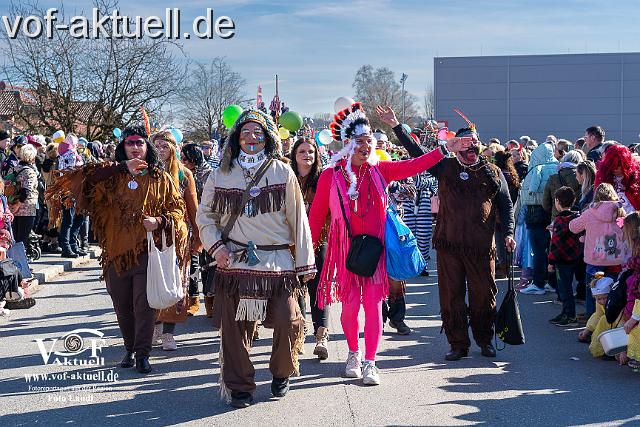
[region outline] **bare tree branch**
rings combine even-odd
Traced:
[[[9,39],[6,33],[0,33],[2,44],[1,51],[7,59],[3,70],[10,84],[24,88],[30,99],[28,104],[20,106],[16,115],[30,131],[51,133],[58,129],[69,131],[81,131],[90,139],[108,136],[114,127],[121,127],[140,119],[139,107],[143,105],[150,114],[160,110],[167,101],[178,93],[186,76],[187,68],[186,57],[181,45],[166,39],[118,39],[103,36],[96,39],[78,39],[71,36],[68,31],[54,31],[54,39],[43,37],[31,39],[20,33],[16,39]],[[40,9],[37,3],[22,2],[11,6],[10,16],[45,15],[46,11]],[[119,7],[119,0],[94,0],[94,4],[104,15]],[[61,7],[59,18],[64,21],[64,11]]]
[[[224,57],[216,57],[208,64],[195,63],[191,70],[183,88],[180,92],[181,115],[185,126],[193,131],[192,138],[209,139],[215,130],[219,133],[223,133],[222,114],[225,108],[231,104],[246,104],[246,96],[244,89],[246,82],[238,72],[234,72]]]
[[[383,129],[391,136],[393,134],[387,125],[381,122],[374,113],[376,106],[380,105],[392,107],[397,114],[402,110],[402,87],[394,72],[385,67],[375,69],[370,65],[364,65],[357,70],[352,86],[355,91],[355,99],[363,104],[364,108],[373,127]],[[417,110],[416,106],[417,100],[415,96],[405,91],[404,95],[405,99],[405,116],[408,121],[417,115]]]

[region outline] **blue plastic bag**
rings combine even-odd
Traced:
[[[426,263],[418,248],[416,239],[409,228],[400,218],[394,206],[388,205],[386,218],[385,229],[386,267],[389,276],[395,280],[407,280],[419,276],[426,266]]]

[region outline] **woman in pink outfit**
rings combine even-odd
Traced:
[[[359,276],[346,269],[346,259],[349,249],[349,233],[347,229],[346,215],[352,236],[363,234],[377,236],[383,243],[387,203],[386,185],[392,181],[404,179],[429,169],[445,157],[448,151],[444,146],[414,159],[395,162],[379,162],[375,153],[376,142],[367,118],[360,104],[356,103],[349,108],[336,114],[331,127],[334,139],[344,142],[344,148],[333,157],[330,167],[320,175],[316,193],[309,217],[314,246],[319,242],[327,214],[331,215],[326,258],[318,286],[318,304],[320,308],[337,301],[342,303],[341,322],[349,350],[345,373],[347,377],[356,378],[362,377],[365,385],[379,385],[379,375],[375,360],[383,329],[382,314],[382,302],[388,295],[388,282],[384,251],[372,277]],[[365,314],[364,338],[365,342],[364,367],[359,349],[359,328],[358,313],[362,304]],[[460,143],[451,141],[451,151]]]

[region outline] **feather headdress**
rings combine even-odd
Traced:
[[[331,158],[330,167],[335,167],[341,160],[346,159],[345,171],[349,177],[350,185],[347,193],[350,197],[356,195],[357,177],[351,168],[352,158],[358,146],[355,138],[362,135],[371,135],[373,148],[376,144],[376,139],[372,134],[370,123],[363,108],[361,103],[354,103],[353,105],[339,112],[334,115],[334,120],[329,126],[334,140],[344,142],[344,147]],[[378,157],[375,152],[375,149],[371,149],[367,163],[374,166],[378,161]]]
[[[329,126],[330,131],[331,129],[333,139],[337,141],[343,141],[347,139],[351,139],[357,136],[371,133],[371,126],[361,103],[358,102],[345,109],[335,114],[333,122]]]

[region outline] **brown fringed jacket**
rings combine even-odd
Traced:
[[[438,193],[440,200],[440,208],[433,237],[433,249],[446,251],[451,254],[478,259],[493,259],[496,255],[494,236],[496,221],[499,217],[504,236],[512,237],[514,232],[514,223],[513,206],[505,178],[499,168],[483,159],[476,165],[464,168],[455,158],[445,158],[428,172],[438,179]],[[412,157],[419,157],[424,151],[407,135],[400,124],[393,129],[400,142],[407,150]],[[459,174],[464,171],[469,176],[464,181]]]
[[[144,216],[162,218],[159,230],[163,229],[170,230],[175,225],[176,252],[181,266],[188,262],[187,249],[187,228],[185,222],[185,204],[177,188],[167,173],[160,171],[153,175],[148,173],[144,175],[134,177],[129,173],[125,163],[104,162],[93,164],[67,171],[55,179],[53,185],[47,190],[46,198],[57,204],[61,198],[73,198],[79,211],[88,213],[92,220],[94,232],[102,249],[101,264],[104,272],[113,264],[117,273],[125,271],[137,264],[138,255],[147,251],[146,231],[143,225]],[[129,189],[128,183],[134,179],[139,186],[134,190]]]

